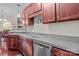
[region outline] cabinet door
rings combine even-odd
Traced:
[[[52,55],[59,56],[78,56],[76,54],[69,52],[56,48],[53,48],[52,53]]]
[[[42,4],[43,12],[43,23],[49,23],[57,21],[55,19],[55,3],[44,3]]]
[[[19,37],[18,36],[14,38],[14,42],[13,45],[14,43],[14,48],[17,49],[19,48]]]
[[[58,21],[62,21],[71,20],[75,20],[79,19],[79,3],[61,3],[57,6],[59,6],[59,15],[60,19],[58,19]]]
[[[42,4],[40,3],[33,3],[33,12],[37,12],[41,10],[42,10]]]
[[[32,40],[28,40],[27,48],[27,52],[28,56],[33,56],[33,41]]]
[[[22,54],[23,52],[23,46],[22,48],[23,44],[23,37],[20,36],[19,39],[20,37],[19,44],[19,49]]]
[[[26,25],[26,21],[27,15],[26,17],[27,14],[25,8],[22,12],[22,21],[23,25]]]
[[[26,57],[28,54],[28,44],[27,40],[28,39],[24,40],[23,45],[24,43],[23,52]]]
[[[22,20],[25,20],[25,10],[23,10],[22,13]]]
[[[19,44],[19,48],[20,52],[22,49],[22,43],[21,45],[22,42],[20,37]]]
[[[18,49],[18,40],[19,38],[17,36],[13,35],[12,36],[10,35],[6,37],[7,43],[7,47],[10,49]]]
[[[25,9],[25,18],[24,25],[28,25],[29,20],[28,15],[28,9]]]
[[[29,15],[33,14],[33,3],[29,5],[28,8]]]
[[[7,45],[8,49],[13,49],[14,47],[14,39],[9,37],[7,39]]]

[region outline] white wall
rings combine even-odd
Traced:
[[[29,27],[28,25],[27,31],[29,31],[32,32],[30,31],[34,32],[43,33],[47,33],[61,35],[74,36],[79,36],[79,20],[75,20],[77,21],[72,21],[60,22],[47,24],[35,24],[34,27]]]

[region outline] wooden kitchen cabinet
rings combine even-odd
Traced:
[[[79,56],[77,54],[66,51],[58,48],[53,48],[52,51],[52,55],[57,56]]]
[[[22,54],[23,50],[22,44],[23,42],[23,37],[19,36],[20,40],[19,38],[19,50]]]
[[[37,16],[41,16],[42,18],[42,22],[45,23],[49,23],[56,22],[56,9],[55,11],[56,7],[55,9],[56,5],[55,3],[32,3],[25,9],[29,11],[25,13],[28,13],[26,14],[26,18],[28,23],[28,25],[33,25],[34,23],[34,17]],[[27,16],[27,14],[28,14],[28,15]]]
[[[24,42],[22,44],[23,52],[24,56],[28,56],[27,49],[27,39],[26,39],[22,41]]]
[[[33,41],[31,40],[26,39],[25,41],[24,39],[23,46],[23,51],[24,55],[29,56],[33,56]]]
[[[34,18],[36,16],[40,16],[41,15],[42,17],[42,3],[33,3],[33,12],[30,16],[29,14],[29,18]]]
[[[42,4],[40,3],[33,3],[33,12],[35,13],[36,12],[40,12],[38,11],[42,10]]]
[[[42,4],[43,12],[43,23],[49,23],[57,21],[55,19],[55,3],[44,3]]]
[[[25,56],[33,56],[33,41],[32,40],[28,40],[28,38],[22,37],[20,35],[19,47],[19,51]]]
[[[25,8],[22,12],[22,20],[25,20],[26,19]]]
[[[28,9],[26,9],[25,12],[25,25],[28,25],[29,21]]]
[[[19,45],[18,41],[19,39],[18,35],[7,35],[6,38],[7,48],[10,49],[18,49],[18,45]]]
[[[29,22],[28,20],[29,25],[33,25],[34,21],[34,17],[37,16],[39,16],[42,12],[42,4],[40,3],[31,3],[33,4],[29,4],[31,5],[27,7],[30,9],[33,9],[31,10],[33,11],[29,10],[29,12],[32,14],[30,15],[29,13]],[[32,13],[31,13],[31,12],[32,12]]]
[[[42,8],[42,7],[41,3],[32,3],[28,6],[29,10],[29,15],[30,15],[41,10]]]
[[[57,5],[58,9],[59,8],[57,15],[58,14],[57,16],[60,18],[56,20],[59,21],[63,21],[74,20],[78,20],[79,18],[79,3],[60,3],[58,4]]]
[[[26,50],[27,52],[26,47],[27,49],[26,44],[26,38],[25,38],[21,36],[20,35],[19,46],[19,50],[23,55],[27,56],[27,53]]]
[[[23,25],[27,25],[28,18],[28,14],[27,10],[24,9],[22,12],[22,23]]]
[[[32,40],[28,40],[27,43],[27,55],[29,56],[33,56],[33,41]]]
[[[31,3],[28,7],[28,11],[29,15],[33,14],[34,10],[33,9],[33,3]]]

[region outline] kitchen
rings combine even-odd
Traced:
[[[18,55],[23,56],[78,56],[79,54],[79,50],[78,52],[79,46],[79,16],[79,3],[26,3],[16,4],[18,3],[13,4],[3,3],[5,4],[0,4],[1,7],[7,7],[4,9],[5,8],[1,8],[1,24],[4,24],[4,25],[1,25],[1,31],[3,35],[3,37],[1,37],[1,42],[5,42],[0,44],[3,46],[0,48],[2,48],[1,51],[4,50],[4,51],[0,53],[3,56],[5,56],[5,54],[8,56],[14,56]],[[12,12],[10,15],[6,13],[5,12],[6,8],[7,10],[11,9],[10,12]],[[11,20],[3,21],[5,19],[3,18],[9,19],[9,17],[13,16],[12,17],[14,16],[14,18],[10,18],[10,19]],[[8,22],[10,23],[6,25],[5,26],[4,22]],[[8,15],[9,15],[8,18],[5,18],[8,16],[6,15]],[[3,48],[2,47],[5,47],[4,46],[4,44],[6,48]],[[6,51],[7,48],[7,53]],[[12,9],[13,7],[13,11]],[[13,12],[15,11],[15,13]],[[16,13],[16,15],[14,14]],[[15,10],[14,9],[15,7]]]

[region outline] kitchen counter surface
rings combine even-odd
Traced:
[[[71,36],[58,35],[52,34],[45,34],[41,33],[27,32],[13,32],[15,33],[7,34],[8,35],[18,35],[22,36],[26,38],[28,38],[38,41],[48,44],[48,45],[57,47],[71,52],[79,54],[79,37]]]

